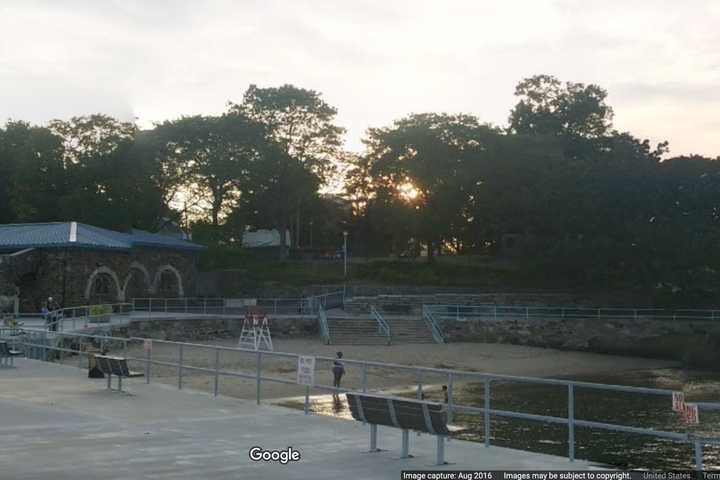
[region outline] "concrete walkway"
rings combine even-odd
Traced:
[[[142,378],[123,382],[129,393],[110,392],[105,389],[106,380],[88,379],[85,371],[72,367],[16,358],[16,368],[0,370],[0,477],[16,479],[164,479],[168,478],[257,479],[398,479],[403,469],[434,469],[435,437],[411,435],[411,459],[399,459],[401,439],[399,430],[379,427],[379,446],[384,451],[368,454],[369,428],[357,422],[321,416],[306,416],[300,411],[224,397],[213,398],[204,393],[177,390],[171,386],[155,383],[147,386]],[[487,449],[477,443],[452,440],[446,445],[447,469],[592,469],[587,462],[568,463],[568,459],[495,447]],[[252,462],[247,453],[254,446],[277,450],[293,447],[301,453],[300,461],[286,465]]]

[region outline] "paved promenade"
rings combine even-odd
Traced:
[[[410,435],[412,459],[399,459],[401,439],[399,430],[380,427],[378,446],[385,451],[368,453],[369,428],[356,422],[320,416],[306,416],[300,411],[224,397],[213,398],[204,393],[177,390],[171,386],[155,383],[147,386],[142,378],[124,381],[128,394],[105,390],[106,380],[88,379],[84,369],[16,358],[16,369],[0,369],[0,478],[17,479],[201,479],[399,479],[402,469],[434,469],[435,437]],[[579,461],[572,464],[563,458],[493,447],[487,449],[476,443],[452,440],[446,446],[447,469],[586,469],[591,465]],[[268,449],[283,449],[291,446],[302,454],[300,461],[286,465],[252,462],[248,456],[249,449],[256,445]]]

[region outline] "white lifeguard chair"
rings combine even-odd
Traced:
[[[268,319],[267,315],[251,314],[247,314],[244,319],[240,337],[238,341],[238,347],[247,349],[273,351],[273,347]]]

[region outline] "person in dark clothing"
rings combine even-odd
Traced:
[[[333,370],[332,368],[334,378],[333,385],[336,388],[340,388],[341,384],[341,380],[345,372],[344,365],[341,360],[343,357],[343,352],[337,352],[336,357],[333,363]]]
[[[449,401],[449,397],[448,386],[446,385],[442,385],[442,390],[444,398],[444,403],[446,403],[446,405]]]

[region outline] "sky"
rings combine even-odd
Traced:
[[[366,128],[385,126],[410,113],[428,112],[471,113],[483,121],[505,127],[511,108],[515,105],[514,88],[521,79],[537,74],[551,74],[564,81],[598,84],[606,89],[615,114],[615,127],[656,143],[668,139],[672,155],[696,153],[713,157],[720,156],[720,0],[516,0],[351,0],[219,0],[65,1],[0,0],[0,123],[9,118],[43,124],[53,119],[100,112],[150,128],[154,122],[195,114],[220,114],[229,101],[239,102],[248,85],[277,86],[288,83],[322,92],[326,101],[338,109],[337,123],[347,129],[346,148],[360,152]]]

